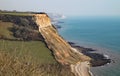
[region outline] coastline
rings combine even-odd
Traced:
[[[88,57],[90,54],[93,58],[94,59],[95,59],[94,56],[98,56],[97,58],[97,62],[93,61],[91,62],[95,62],[90,64],[93,64],[92,67],[88,67],[90,70],[86,70],[86,72],[88,72],[86,76],[89,74],[91,76],[96,76],[94,75],[94,71],[93,68],[91,72],[91,69],[89,68],[95,67],[99,67],[104,66],[112,62],[112,59],[109,58],[107,54],[103,54],[99,52],[98,51],[98,50],[93,48],[93,47],[88,48],[85,46],[81,46],[75,43],[74,41],[70,42],[68,40],[68,42],[73,48],[78,49],[76,50],[82,52],[79,50],[83,49],[82,53],[85,55],[87,54]],[[58,30],[62,28],[64,27],[60,26],[61,24],[60,22],[60,25],[58,21],[58,24],[54,24],[53,26],[57,29],[55,30]],[[60,33],[59,35],[61,36]],[[64,23],[63,21],[62,23]],[[101,63],[100,64],[100,62],[101,62]],[[98,63],[99,63],[99,64],[98,65]],[[93,56],[92,56],[92,55],[93,55]]]
[[[108,55],[95,52],[99,50],[94,50],[93,48],[89,48],[78,45],[76,43],[72,42],[68,42],[71,46],[77,49],[77,50],[83,53],[83,54],[88,56],[94,60],[92,62],[91,60],[92,67],[96,67],[103,66],[109,63],[111,63],[112,60],[110,59]],[[82,50],[83,51],[81,51],[81,50]]]
[[[85,48],[89,48],[93,50],[90,51],[93,52],[94,54],[94,52],[99,54],[106,55],[107,55],[106,59],[107,57],[108,59],[108,55],[111,60],[111,62],[110,63],[106,63],[105,65],[96,66],[94,67],[90,67],[90,71],[92,74],[90,75],[97,76],[107,76],[105,75],[113,76],[119,76],[118,70],[119,71],[120,70],[119,66],[120,67],[119,63],[120,65],[120,61],[118,60],[120,60],[119,55],[120,53],[116,52],[111,49],[103,47],[96,46],[90,45],[91,46],[87,45],[83,45],[81,44],[82,45],[72,42],[72,44],[79,46],[79,45],[83,47],[84,46]],[[113,71],[117,74],[114,75]],[[116,71],[115,71],[112,69],[116,69]],[[107,74],[109,70],[109,72],[111,73]]]
[[[51,49],[55,58],[60,64],[65,65],[69,65],[71,68],[71,73],[72,71],[75,75],[76,76],[91,76],[90,69],[90,62],[91,58],[78,51],[76,50],[78,49],[73,49],[73,47],[64,39],[62,39],[64,38],[60,36],[57,31],[51,23],[49,17],[48,18],[47,14],[37,14],[35,15],[37,26],[38,24],[39,30],[39,31],[42,35],[45,40],[46,43],[49,49]]]
[[[73,41],[68,41],[68,45],[69,44],[74,48],[78,50],[78,51],[83,53],[83,54],[88,56],[94,60],[94,61],[89,62],[92,64],[92,67],[96,67],[103,66],[107,64],[111,63],[112,60],[111,60],[107,54],[103,54],[97,51],[99,50],[92,48],[93,47],[88,48],[85,46],[81,46],[78,44],[77,44]],[[58,22],[60,21],[56,22],[57,24],[52,25],[58,30],[64,27],[60,26],[61,23]],[[62,23],[64,23],[63,21]],[[61,35],[60,34],[60,36],[61,36]],[[80,51],[81,50],[83,51]],[[98,58],[95,58],[96,57]]]
[[[92,67],[90,66],[86,68],[89,68],[89,70],[83,71],[83,73],[87,72],[85,76],[97,76],[94,74],[94,70],[92,69],[92,72],[90,68],[92,68],[92,67],[101,67],[101,66],[104,66],[108,64],[111,63],[111,59],[108,58],[108,56],[106,56],[104,54],[101,54],[101,53],[93,53],[93,52],[96,52],[97,50],[95,50],[93,48],[88,48],[84,46],[85,47],[78,45],[73,41],[72,42],[66,42],[69,43],[72,47],[75,48],[77,51],[81,52],[80,50],[82,49],[83,51],[82,52],[84,55],[86,55],[90,57],[91,56],[93,58],[93,60],[96,60],[96,61],[89,62],[92,64]],[[58,30],[62,28],[58,23],[59,27],[56,27],[57,26],[57,24],[56,25],[54,25],[56,27],[56,30]],[[96,56],[99,56],[97,58],[95,58]],[[86,64],[83,65],[81,66],[85,66]],[[60,36],[62,36],[59,34]],[[98,63],[100,63],[98,64]],[[60,27],[60,28],[59,28]],[[94,57],[95,56],[95,57]],[[96,59],[97,59],[97,60]],[[96,62],[97,61],[97,62]],[[93,62],[94,62],[94,63]],[[83,69],[84,69],[84,68]]]

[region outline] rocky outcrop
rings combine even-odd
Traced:
[[[39,31],[43,37],[49,49],[51,49],[53,53],[56,60],[63,65],[69,65],[71,68],[71,72],[72,72],[77,76],[90,76],[89,70],[90,64],[89,66],[89,61],[92,59],[87,56],[79,52],[69,44],[61,37],[53,26],[52,27],[51,21],[47,14],[43,13],[41,14],[36,14],[34,15],[37,26],[38,24],[39,30]]]

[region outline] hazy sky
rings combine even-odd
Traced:
[[[119,15],[120,17],[120,0],[0,0],[0,9],[5,10],[11,10],[26,11],[42,11],[54,13],[58,13],[68,15],[96,15],[94,16],[99,15]]]

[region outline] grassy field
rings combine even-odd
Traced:
[[[0,12],[1,16],[2,14],[6,15],[10,15],[23,16],[32,16],[32,14],[28,13],[16,12]]]
[[[3,51],[0,51],[0,76],[75,76],[68,70],[71,69],[65,66],[60,66],[62,65],[55,63],[57,64],[41,64],[37,62],[32,62],[34,61],[29,60],[29,57],[24,56],[21,58],[17,57]]]
[[[0,40],[0,50],[6,51],[14,55],[21,57],[26,55],[31,57],[32,59],[36,61],[36,60],[40,62],[41,63],[55,63],[55,61],[52,55],[50,50],[47,48],[46,47],[44,43],[39,41],[31,41],[27,42],[21,41],[12,41],[4,40]]]
[[[74,76],[73,73],[70,72],[70,68],[66,66],[63,66],[56,62],[52,55],[50,50],[47,48],[46,47],[44,43],[40,41],[26,41],[28,42],[20,41],[12,41],[4,40],[0,40],[0,76]]]
[[[9,22],[4,22],[0,21],[0,39],[2,37],[10,39],[11,39],[15,38],[11,35],[14,34],[8,30],[8,29],[13,27],[13,23]]]

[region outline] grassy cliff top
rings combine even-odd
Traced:
[[[15,53],[16,56],[21,55],[19,56],[27,55],[29,53],[32,58],[39,61],[41,63],[52,63],[56,62],[53,57],[50,50],[48,49],[43,41],[44,41],[41,35],[37,30],[37,25],[34,24],[34,20],[32,20],[32,17],[28,18],[24,17],[18,17],[21,16],[26,16],[29,14],[25,13],[19,13],[11,12],[7,13],[9,12],[5,12],[3,13],[0,14],[1,19],[0,17],[0,50],[6,51],[10,53]],[[7,16],[3,16],[1,17],[1,14],[7,15]],[[16,15],[14,16],[9,16],[10,15]]]
[[[26,12],[5,12],[1,11],[0,14],[1,15],[9,15],[22,16],[32,16],[32,13]]]
[[[23,16],[30,16],[30,14],[29,13],[13,12],[0,12],[0,50],[5,51],[11,54],[13,54],[13,52],[16,56],[20,56],[29,55],[33,58],[33,62],[35,60],[36,62],[36,60],[41,63],[56,63],[56,61],[55,61],[53,56],[52,55],[51,51],[47,48],[41,35],[38,31],[37,25],[35,24],[33,19],[31,18],[33,17],[20,17]]]

